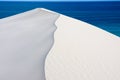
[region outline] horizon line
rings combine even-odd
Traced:
[[[30,1],[18,0],[17,1],[13,0],[9,1],[11,0],[3,0],[5,1],[1,0],[0,1],[4,2],[8,1],[6,2],[120,2],[120,0],[108,1],[104,1],[98,0],[100,1],[93,1],[95,0],[91,1],[76,1],[78,0],[72,1],[53,1],[55,0],[49,1],[36,1],[38,0]]]

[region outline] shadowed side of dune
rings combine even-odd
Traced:
[[[4,18],[0,20],[0,66],[0,80],[45,80],[44,65],[46,56],[51,48],[53,44],[54,40],[54,32],[56,29],[55,22],[56,20],[59,16],[60,15],[56,13],[52,13],[41,9],[42,8],[36,8],[38,9],[33,9],[33,10],[22,13],[12,16]]]

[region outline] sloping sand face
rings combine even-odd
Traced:
[[[51,48],[53,44],[54,38],[53,36],[56,29],[55,22],[59,15],[56,13],[51,13],[44,10],[37,8],[39,9],[36,9],[29,11],[13,16],[5,18],[0,20],[0,80],[45,80],[44,67],[45,60],[46,56]]]
[[[96,27],[81,21],[62,15],[60,15],[56,22],[57,30],[55,31],[55,35],[54,37],[55,41],[53,46],[48,55],[46,61],[46,79],[49,80],[120,80],[120,38],[114,35],[107,32]]]
[[[60,14],[44,9],[39,8],[29,11],[13,16],[5,18],[0,20],[0,80],[120,80],[120,38],[96,27],[86,23]]]

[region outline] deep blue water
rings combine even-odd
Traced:
[[[69,16],[86,22],[94,25],[98,27],[108,31],[120,37],[120,2],[0,2],[0,18],[2,18],[16,14],[29,10],[35,8],[39,8],[37,7],[42,8],[40,7],[45,8],[61,13]]]

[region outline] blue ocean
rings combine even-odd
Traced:
[[[1,1],[0,4],[0,18],[3,18],[17,14],[22,12],[36,8],[44,8],[52,10],[68,16],[81,20],[96,26],[105,30],[120,37],[120,3],[119,1],[117,2],[118,1],[112,2],[113,1],[109,2],[106,1],[102,2],[24,2],[26,1],[22,2],[9,2]]]

